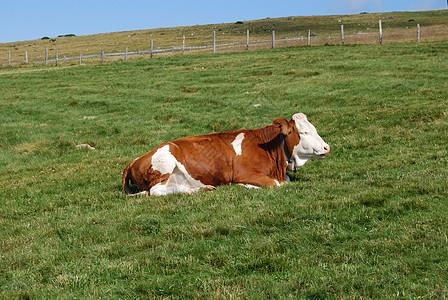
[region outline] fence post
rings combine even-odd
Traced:
[[[249,50],[249,30],[247,30],[246,45],[246,50]]]
[[[102,50],[101,53],[101,64],[105,63],[104,62],[104,50]]]
[[[79,65],[83,64],[82,63],[82,54],[80,51],[79,60]]]
[[[343,46],[345,41],[344,40],[344,25],[341,25],[341,34],[342,44]]]
[[[11,64],[11,50],[9,50],[8,63],[10,66]]]
[[[417,42],[420,42],[420,35],[421,33],[420,28],[420,24],[417,24]]]
[[[28,54],[26,50],[25,53],[25,63],[28,63]]]
[[[272,48],[275,48],[275,30],[273,30],[272,33]]]
[[[150,58],[153,58],[153,40],[151,40],[150,43]]]
[[[308,30],[308,46],[312,45],[311,44],[310,41],[311,43],[311,37],[310,30]]]
[[[45,51],[45,65],[49,64],[48,63],[48,48],[46,48]]]
[[[217,52],[216,51],[216,31],[213,31],[213,53]]]
[[[379,20],[379,41],[381,45],[382,43],[382,38],[383,40],[382,31],[382,22],[383,21]]]
[[[183,35],[182,51],[182,54],[184,54],[185,46],[185,35]]]
[[[125,53],[125,61],[129,60],[128,59],[128,46],[126,46]]]

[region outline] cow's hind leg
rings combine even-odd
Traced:
[[[161,196],[174,193],[178,193],[179,192],[177,188],[175,187],[166,186],[168,185],[166,184],[159,183],[155,185],[150,189],[149,194],[155,196]]]
[[[188,194],[203,190],[209,191],[215,188],[214,186],[202,184],[200,181],[196,180],[190,176],[182,165],[178,165],[180,166],[176,166],[165,182],[154,185],[150,190],[150,195],[157,195],[157,196],[170,194],[173,193],[188,193]]]

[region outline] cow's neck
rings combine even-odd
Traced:
[[[279,132],[278,127],[272,126],[262,127],[254,132],[259,137],[261,142],[258,146],[265,150],[271,159],[275,166],[273,167],[271,176],[274,177],[281,182],[285,181],[286,173],[286,163],[288,160],[283,149],[282,143],[283,139],[283,135]]]
[[[280,132],[278,128],[278,127],[271,125],[268,126],[256,129],[253,130],[253,132],[259,139],[262,145],[263,144],[268,144],[272,142],[279,134]]]
[[[286,160],[288,163],[289,165],[292,162],[291,157],[291,155],[290,155],[288,150],[287,149],[285,141],[284,136],[285,135],[281,134],[281,141],[283,150]]]

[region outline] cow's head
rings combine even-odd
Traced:
[[[289,156],[295,167],[302,167],[306,162],[312,158],[325,158],[330,151],[330,146],[320,137],[315,128],[307,119],[306,115],[302,113],[293,114],[292,120],[288,122],[283,119],[275,119],[274,124],[280,127],[281,132],[284,136],[285,149],[288,153],[286,154]]]

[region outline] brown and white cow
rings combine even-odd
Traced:
[[[307,119],[306,114],[298,113],[293,116],[291,121],[279,118],[273,120],[273,124],[259,129],[240,130],[183,138],[174,141],[161,144],[153,150],[131,162],[123,172],[123,186],[126,194],[145,193],[149,195],[164,195],[172,193],[190,193],[202,190],[210,190],[220,185],[241,184],[249,187],[272,186],[280,185],[287,181],[286,173],[288,164],[293,168],[302,166],[311,158],[324,158],[330,152],[330,148],[318,134],[315,128]]]

